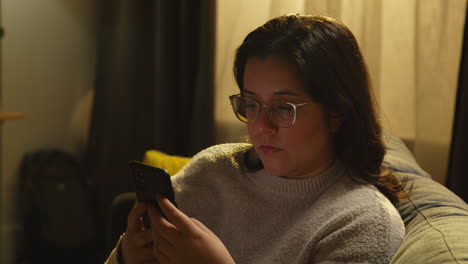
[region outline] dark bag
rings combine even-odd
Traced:
[[[25,155],[20,166],[20,193],[23,223],[23,239],[18,263],[80,263],[93,254],[94,243],[96,230],[90,200],[90,190],[82,173],[78,162],[73,156],[63,151],[55,149],[43,149]]]

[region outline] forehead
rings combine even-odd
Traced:
[[[243,78],[243,87],[245,93],[252,93],[258,95],[269,95],[278,94],[280,95],[289,94],[301,96],[307,96],[302,79],[294,66],[284,60],[277,57],[269,57],[264,59],[255,57],[253,58],[249,58],[246,63]]]

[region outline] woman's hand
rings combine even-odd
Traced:
[[[222,263],[224,264],[235,263],[228,251],[216,235],[198,220],[189,217],[179,210],[167,199],[159,196],[157,199],[162,210],[169,220],[168,222],[153,206],[147,208],[151,218],[152,231],[154,244],[153,249],[154,256],[158,259],[161,264],[170,263],[177,263],[181,264],[190,263],[211,264]]]
[[[147,208],[146,204],[136,203],[128,216],[126,232],[122,239],[121,246],[121,258],[124,264],[154,263],[158,263],[156,259],[153,255],[152,243],[153,239],[150,229],[145,229],[142,218]]]

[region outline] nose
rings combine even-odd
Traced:
[[[253,125],[256,132],[261,133],[269,133],[269,134],[273,133],[278,129],[270,118],[268,114],[269,109],[265,107],[262,107],[261,110],[252,125]]]

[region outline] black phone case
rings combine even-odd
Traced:
[[[147,202],[153,204],[160,213],[167,219],[163,212],[160,208],[156,200],[156,196],[158,193],[162,195],[167,198],[173,204],[177,206],[174,193],[172,184],[169,173],[165,170],[145,164],[141,162],[135,161],[130,161],[129,165],[131,169],[135,187],[136,191],[137,200],[140,202]],[[145,227],[149,227],[149,220],[147,215],[144,216]]]

